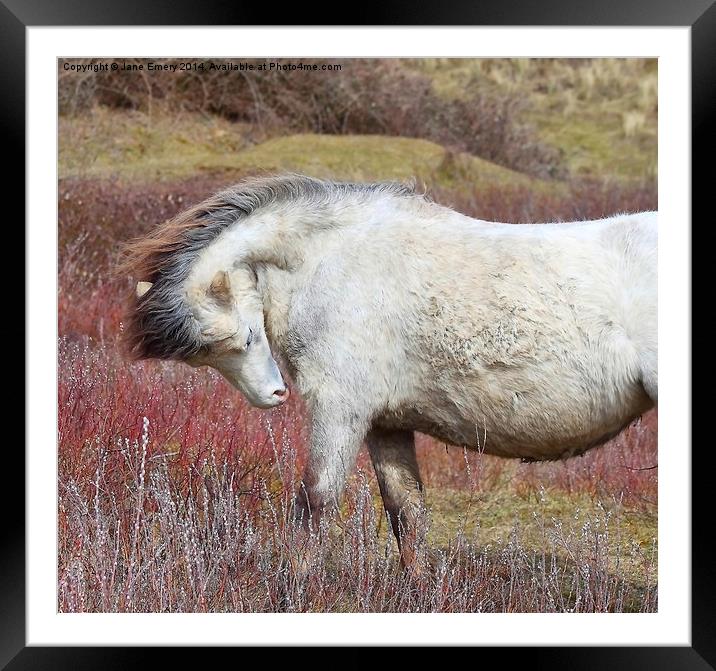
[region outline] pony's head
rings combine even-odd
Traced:
[[[289,392],[271,352],[265,331],[263,308],[252,271],[246,266],[231,271],[219,270],[207,284],[195,281],[186,284],[184,304],[191,314],[196,340],[195,347],[176,358],[194,367],[207,365],[217,370],[256,407],[265,408],[277,407],[288,399]],[[136,291],[138,307],[152,300],[153,283],[141,281],[137,284]]]
[[[288,390],[270,350],[265,332],[262,300],[257,288],[257,277],[248,265],[213,257],[197,271],[197,263],[206,249],[230,226],[270,201],[274,183],[267,180],[255,180],[243,186],[216,194],[179,214],[143,237],[125,246],[123,261],[117,269],[118,274],[128,274],[139,281],[124,316],[122,338],[125,351],[133,359],[159,358],[180,361],[193,366],[207,365],[216,369],[254,405],[263,408],[275,407],[288,399]]]
[[[290,246],[284,245],[278,251],[269,246],[247,249],[239,259],[236,247],[221,246],[221,235],[238,227],[259,230],[255,214],[282,207],[295,211],[297,202],[316,211],[349,196],[359,198],[381,193],[396,195],[415,195],[411,187],[390,183],[366,184],[335,183],[299,175],[249,178],[189,208],[126,247],[124,259],[116,271],[138,280],[136,294],[123,321],[123,342],[131,358],[156,358],[178,360],[195,366],[208,365],[218,370],[254,404],[260,407],[273,407],[284,401],[289,394],[271,354],[265,332],[262,300],[249,262],[289,266]]]

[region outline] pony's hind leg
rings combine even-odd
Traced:
[[[385,509],[398,542],[403,566],[416,572],[420,572],[422,553],[427,527],[422,483],[416,457],[414,435],[411,431],[398,431],[373,428],[367,435],[367,444],[378,482]]]

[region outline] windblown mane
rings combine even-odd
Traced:
[[[135,281],[152,282],[152,288],[140,298],[133,297],[123,321],[122,341],[128,356],[135,359],[150,358],[183,359],[198,352],[202,345],[198,326],[185,303],[181,288],[201,250],[210,244],[229,226],[268,205],[299,201],[310,207],[329,205],[350,194],[386,193],[397,196],[416,196],[413,186],[395,182],[365,184],[322,180],[294,174],[250,178],[218,193],[182,212],[144,237],[134,240],[125,247],[118,272],[131,275]]]

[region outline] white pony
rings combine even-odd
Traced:
[[[286,401],[288,391],[271,352],[279,355],[312,413],[311,450],[296,505],[307,527],[316,523],[325,506],[336,504],[361,444],[367,442],[385,504],[406,564],[412,563],[423,489],[416,460],[413,431],[423,432],[446,442],[500,456],[536,460],[565,459],[604,442],[657,402],[657,213],[620,214],[603,220],[552,224],[518,225],[480,221],[439,205],[399,183],[351,184],[290,175],[249,179],[198,204],[129,247],[125,266],[140,283],[124,329],[132,356],[169,358],[216,368],[256,406],[271,407]]]

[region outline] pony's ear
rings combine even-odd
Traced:
[[[233,301],[233,297],[231,293],[230,280],[229,275],[225,270],[221,270],[216,273],[209,286],[208,292],[215,301],[221,305],[226,306],[230,306]]]
[[[136,298],[140,298],[149,291],[149,290],[153,285],[153,283],[144,281],[138,281],[136,287]]]

